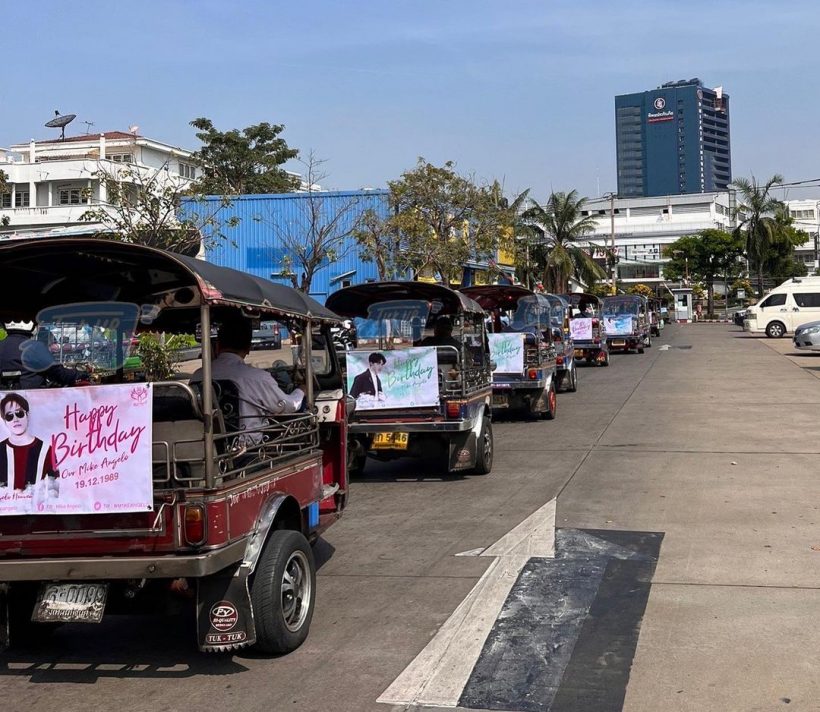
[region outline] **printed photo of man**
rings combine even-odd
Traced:
[[[46,479],[49,496],[57,496],[59,489],[59,473],[54,464],[54,457],[51,447],[29,432],[30,420],[30,407],[27,399],[16,393],[8,393],[0,401],[0,416],[9,435],[6,439],[0,441],[0,487],[11,487],[15,490],[21,491]]]
[[[376,352],[369,355],[368,360],[368,369],[357,375],[354,379],[350,393],[351,397],[357,399],[361,396],[367,396],[375,400],[384,401],[385,397],[381,382],[380,375],[386,363],[386,357],[381,353]]]

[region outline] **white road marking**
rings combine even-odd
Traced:
[[[658,350],[661,351],[667,351],[671,349],[670,345],[661,345]]]
[[[410,704],[446,707],[456,707],[486,640],[520,571],[531,557],[555,557],[554,540],[556,501],[552,499],[487,549],[464,552],[458,555],[475,555],[488,556],[496,557],[471,591],[424,649],[379,697],[377,702],[389,704]]]
[[[481,556],[486,549],[482,547],[483,548],[472,549],[467,551],[461,552],[455,554],[456,557],[474,557]]]

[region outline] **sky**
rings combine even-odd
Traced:
[[[137,124],[141,135],[194,150],[199,145],[189,121],[208,116],[221,131],[266,121],[286,125],[282,135],[290,146],[325,160],[323,187],[334,189],[379,188],[414,166],[418,156],[438,165],[452,159],[461,173],[486,181],[498,179],[510,195],[528,188],[541,201],[552,190],[574,190],[590,198],[616,189],[614,95],[652,89],[667,81],[699,77],[708,87],[723,86],[730,99],[733,176],[766,178],[778,172],[789,182],[820,177],[820,133],[818,126],[820,59],[820,3],[815,0],[686,0],[643,2],[624,0],[315,0],[296,2],[249,0],[136,0],[121,2],[29,0],[25,3],[3,2],[2,78],[0,82],[0,146],[58,135],[42,125],[58,111],[78,114],[66,135],[100,131],[123,130]],[[780,198],[820,198],[820,191],[791,189]]]

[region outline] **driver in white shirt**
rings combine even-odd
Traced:
[[[304,392],[297,387],[288,395],[279,387],[270,373],[245,363],[244,359],[250,351],[252,334],[252,323],[238,313],[234,318],[223,322],[218,329],[216,344],[216,357],[212,363],[212,377],[213,381],[230,380],[236,385],[239,399],[239,413],[242,430],[257,432],[250,435],[251,440],[258,441],[262,436],[257,431],[265,425],[263,420],[265,416],[296,412],[301,408],[304,398]],[[199,368],[190,378],[191,383],[202,381],[202,372]]]

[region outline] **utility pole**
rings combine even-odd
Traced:
[[[603,197],[609,197],[610,203],[610,254],[607,260],[609,271],[609,284],[612,295],[614,294],[616,281],[615,276],[615,264],[616,260],[615,243],[614,199],[617,195],[613,192],[609,192]]]

